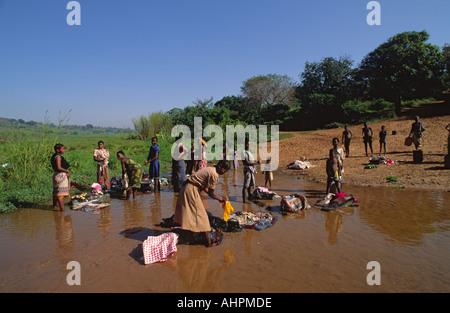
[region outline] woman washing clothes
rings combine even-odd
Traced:
[[[204,191],[212,198],[222,202],[226,201],[226,197],[221,197],[215,194],[215,188],[219,178],[219,175],[222,175],[230,169],[230,163],[225,160],[220,160],[215,167],[206,167],[196,172],[187,179],[180,191],[177,201],[175,211],[174,222],[180,225],[181,229],[193,232],[196,237],[201,233],[205,234],[207,241],[207,247],[211,246],[211,240],[209,234],[211,228],[208,216],[201,197],[201,191]]]
[[[121,162],[122,170],[122,174],[123,178],[127,173],[128,181],[128,187],[126,191],[126,199],[127,201],[130,197],[132,191],[134,199],[136,196],[136,190],[141,187],[141,182],[143,174],[143,170],[140,164],[136,163],[135,161],[131,159],[126,157],[123,151],[117,151],[117,157]]]

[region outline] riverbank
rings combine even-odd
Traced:
[[[364,168],[370,161],[371,153],[366,157],[362,134],[362,125],[348,126],[353,135],[350,147],[350,156],[344,160],[344,187],[349,185],[369,187],[376,186],[412,189],[436,189],[450,191],[450,169],[444,168],[444,157],[447,153],[447,140],[448,132],[445,128],[450,122],[450,107],[448,102],[434,102],[417,107],[405,109],[401,116],[391,119],[367,124],[374,131],[373,146],[374,157],[379,155],[380,148],[378,135],[383,124],[386,128],[388,133],[387,140],[387,156],[395,163],[390,165],[380,164],[375,168],[369,169]],[[304,133],[297,133],[292,137],[280,140],[280,163],[278,171],[297,176],[303,179],[324,183],[326,182],[325,164],[334,136],[342,140],[343,128],[336,128]],[[404,140],[409,134],[415,115],[419,116],[425,127],[422,150],[424,154],[423,162],[419,164],[413,163],[413,152],[414,146],[404,146]],[[303,170],[286,169],[289,162],[304,159],[314,166]],[[397,181],[390,181],[385,177],[395,177]]]

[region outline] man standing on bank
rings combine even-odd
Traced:
[[[423,131],[425,131],[425,129],[422,123],[422,122],[419,121],[419,116],[417,116],[415,117],[415,121],[416,122],[412,123],[411,130],[409,136],[412,140],[415,146],[416,151],[422,145],[422,141]]]

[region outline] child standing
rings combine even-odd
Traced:
[[[271,189],[272,185],[273,178],[273,174],[271,170],[270,169],[263,172],[265,176],[265,186],[267,189],[267,183],[269,183],[269,189]],[[266,161],[267,166],[265,167],[270,167],[271,159],[271,157],[268,157]]]
[[[386,146],[387,136],[387,132],[385,128],[385,126],[382,126],[379,134],[380,146],[380,151],[379,155],[381,156],[382,147],[384,147],[384,154],[386,157]]]
[[[233,163],[234,170],[235,170],[239,167],[238,154],[237,147],[235,144],[234,148]]]
[[[339,193],[341,192],[339,184],[339,179],[341,175],[341,169],[340,164],[333,150],[334,149],[330,149],[329,156],[326,163],[327,183],[326,189],[326,193],[327,195],[330,191],[332,183],[334,183],[336,187],[337,192]]]
[[[349,157],[350,149],[350,144],[352,136],[352,132],[349,130],[347,125],[345,125],[345,130],[343,131],[342,138],[342,142],[344,143],[345,151],[345,156],[348,157]]]

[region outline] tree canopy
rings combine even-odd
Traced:
[[[443,90],[446,78],[445,62],[445,58],[438,46],[433,45],[425,42],[429,39],[429,34],[425,31],[417,32],[414,31],[410,32],[403,32],[392,37],[371,52],[362,60],[359,71],[359,76],[366,84],[368,90],[368,94],[374,97],[381,97],[395,102],[396,114],[400,113],[401,108],[400,104],[401,99],[410,99],[426,97],[435,95]]]

